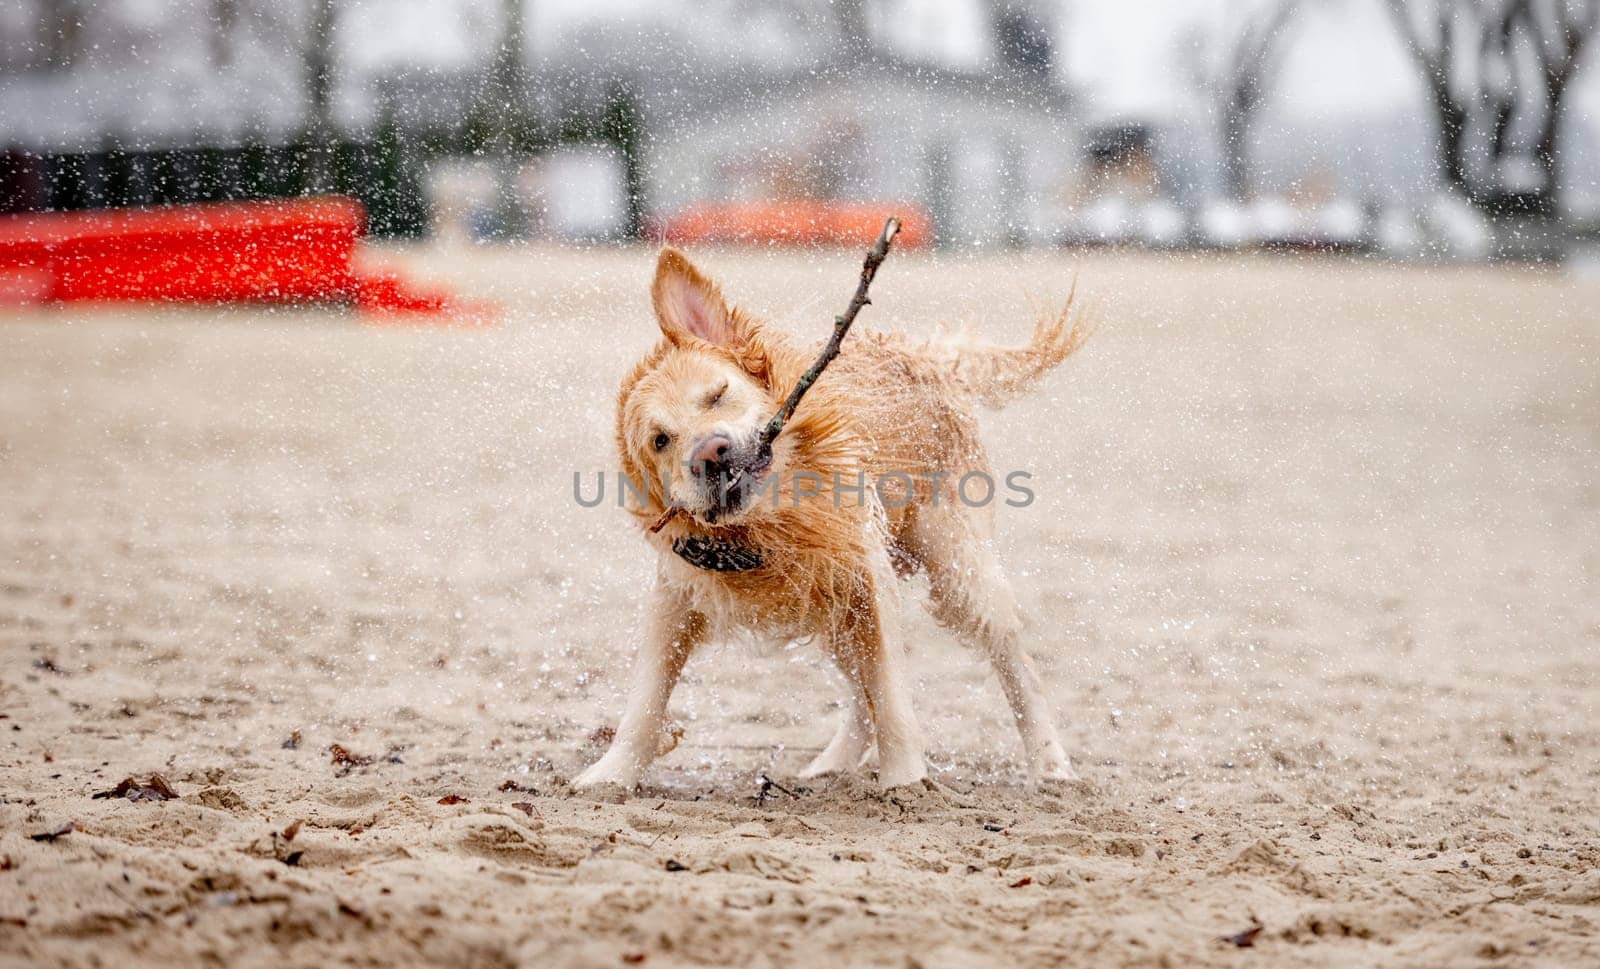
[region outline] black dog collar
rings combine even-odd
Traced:
[[[672,550],[685,561],[700,569],[717,572],[739,572],[753,570],[761,565],[762,557],[757,550],[732,542],[698,536],[684,536],[673,540]]]

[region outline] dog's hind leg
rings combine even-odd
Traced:
[[[1053,714],[1031,659],[1021,647],[1017,628],[992,627],[985,631],[982,638],[1009,704],[1026,748],[1032,774],[1036,781],[1049,782],[1073,779],[1077,776],[1059,739],[1053,721]]]
[[[865,578],[861,588],[845,596],[842,608],[823,637],[825,647],[860,692],[876,738],[879,760],[878,782],[886,789],[916,783],[926,778],[923,738],[911,704],[906,681],[905,660],[902,645],[889,640],[884,627],[885,618],[872,591],[873,579]]]
[[[647,766],[665,749],[672,749],[667,742],[666,723],[669,697],[691,652],[706,636],[707,620],[701,613],[691,610],[679,595],[659,588],[653,595],[650,607],[650,628],[635,660],[634,682],[612,744],[604,756],[575,779],[573,785],[581,789],[614,783],[628,789],[635,787]]]
[[[908,550],[921,563],[929,579],[931,611],[938,622],[953,630],[966,644],[983,649],[996,672],[1018,728],[1026,752],[1031,774],[1038,781],[1067,780],[1076,776],[1057,735],[1050,706],[1032,662],[1021,646],[1022,619],[1012,590],[970,509],[952,505],[936,508],[922,507],[908,537]]]

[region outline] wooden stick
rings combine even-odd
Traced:
[[[670,505],[648,530],[652,534],[657,533],[674,517],[682,510],[682,506],[674,505]]]
[[[782,405],[763,430],[759,442],[760,453],[769,454],[774,440],[781,432],[803,397],[823,371],[839,353],[844,338],[861,308],[869,304],[868,289],[879,267],[886,258],[892,240],[901,227],[898,218],[890,217],[886,221],[876,242],[866,255],[857,289],[844,314],[836,317],[833,334],[819,356],[802,375]]]
[[[862,307],[871,303],[868,294],[870,285],[887,255],[893,239],[902,226],[898,219],[890,216],[886,221],[878,238],[865,257],[857,289],[845,312],[835,318],[833,334],[817,358],[800,377],[778,410],[764,428],[758,440],[758,453],[765,457],[770,457],[773,442],[782,431],[803,397],[840,351],[842,342]],[[668,508],[648,530],[653,533],[659,532],[682,508],[677,505]],[[731,477],[725,487],[730,488],[738,482],[743,473],[742,469]]]

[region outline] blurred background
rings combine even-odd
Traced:
[[[1593,64],[1599,0],[704,0],[6,0],[0,21],[0,211],[21,212],[342,193],[364,202],[374,236],[478,240],[760,239],[777,218],[825,223],[855,203],[894,203],[922,216],[935,245],[953,247],[1104,245],[1222,249],[1266,247],[1367,251],[1398,259],[1561,259],[1600,238],[1600,72]],[[772,201],[808,206],[774,212]]]

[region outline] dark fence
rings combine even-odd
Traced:
[[[13,213],[278,198],[335,193],[360,199],[368,211],[370,235],[381,237],[414,237],[426,234],[430,215],[422,184],[427,160],[444,156],[500,154],[528,156],[561,144],[599,142],[616,146],[624,160],[628,214],[626,235],[638,234],[643,210],[643,180],[640,151],[643,123],[640,101],[626,84],[612,82],[584,101],[552,106],[543,118],[535,118],[527,97],[519,101],[471,88],[439,113],[450,123],[407,123],[386,111],[371,142],[340,142],[328,146],[251,144],[235,147],[188,146],[168,149],[128,148],[113,133],[99,151],[41,153],[0,147],[0,213]]]
[[[371,143],[342,143],[319,149],[301,145],[251,145],[227,148],[196,147],[156,150],[127,150],[114,146],[91,152],[38,154],[13,149],[0,154],[0,212],[12,213],[294,197],[331,192],[355,197],[367,207],[370,234],[381,237],[420,237],[427,229],[428,211],[421,189],[421,164],[400,149],[398,139],[386,133]]]

